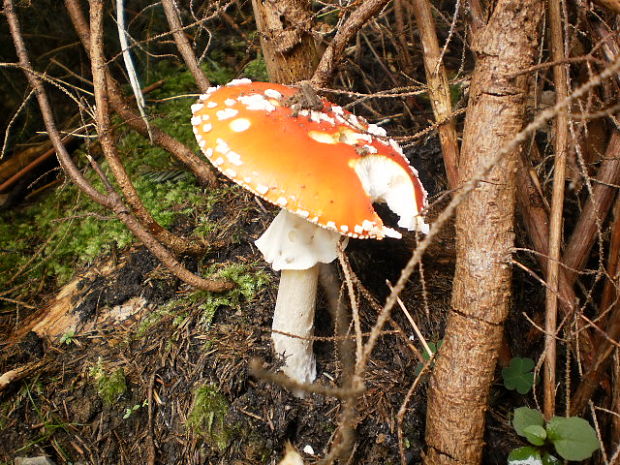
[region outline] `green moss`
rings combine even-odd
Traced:
[[[266,64],[262,56],[259,55],[258,57],[248,63],[244,69],[244,75],[249,78],[253,80],[260,81],[269,81]]]
[[[203,385],[194,390],[194,400],[193,405],[188,417],[186,425],[188,429],[204,437],[207,443],[212,447],[222,451],[227,447],[230,440],[231,432],[225,422],[225,417],[228,412],[229,405],[226,399],[217,389],[215,385]]]
[[[119,368],[111,372],[107,372],[104,368],[101,359],[99,359],[96,365],[89,370],[89,375],[93,378],[96,390],[105,405],[109,406],[118,400],[121,396],[127,392],[127,384],[123,368]]]
[[[247,265],[237,264],[230,264],[218,270],[215,266],[211,267],[203,273],[229,279],[235,283],[236,287],[229,291],[224,293],[213,293],[199,290],[192,293],[186,297],[202,311],[201,324],[205,327],[209,327],[213,318],[220,307],[228,307],[236,309],[241,309],[243,303],[251,302],[254,298],[259,289],[269,282],[269,275],[262,271],[252,271],[251,267]]]
[[[134,334],[136,340],[145,337],[149,330],[159,323],[163,318],[168,316],[172,318],[172,326],[177,327],[183,325],[190,316],[189,309],[194,308],[201,312],[198,323],[204,331],[209,328],[218,310],[222,307],[229,307],[237,310],[241,309],[254,299],[258,291],[269,282],[270,276],[262,270],[256,271],[253,264],[223,264],[211,266],[199,274],[230,279],[237,285],[232,290],[222,293],[213,293],[206,291],[196,290],[169,301],[150,312],[143,318]]]
[[[0,256],[0,283],[5,284],[13,278],[17,270],[24,269],[19,276],[11,281],[11,285],[27,284],[8,297],[24,300],[34,294],[32,287],[47,284],[54,286],[66,283],[74,273],[76,268],[92,262],[98,256],[114,248],[120,249],[132,243],[134,237],[110,212],[91,201],[72,184],[68,183],[61,188],[36,198],[35,202],[0,213],[0,236],[3,240]],[[130,130],[118,120],[115,120],[119,151],[128,173],[147,209],[161,225],[168,228],[182,215],[194,216],[196,211],[205,211],[214,201],[212,195],[205,196],[192,174],[167,152],[151,144],[149,140]],[[152,122],[199,153],[190,124],[191,106],[195,97],[186,96],[169,100],[165,99],[195,90],[195,84],[190,74],[163,62],[154,77],[165,78],[165,84],[148,97],[164,102],[148,106]],[[205,66],[214,83],[219,79],[226,81],[232,77],[231,71],[211,62]],[[101,183],[91,169],[86,169],[84,149],[74,152],[74,158],[84,169],[85,175],[93,185],[101,188]],[[109,173],[107,162],[98,159],[105,173]],[[202,224],[207,230],[213,226]]]

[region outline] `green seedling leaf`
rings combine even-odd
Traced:
[[[556,457],[547,452],[545,452],[542,457],[543,461],[543,465],[560,465],[561,461]]]
[[[509,465],[543,465],[543,460],[540,452],[538,448],[531,446],[525,446],[513,450],[509,455],[507,461]]]
[[[523,358],[515,357],[511,359],[509,366],[502,369],[502,375],[505,387],[510,390],[515,390],[521,394],[526,394],[532,389],[534,382],[534,374],[532,371],[535,365],[534,361],[529,358]]]
[[[564,459],[574,461],[581,461],[590,457],[594,451],[600,447],[598,439],[595,431],[586,420],[576,417],[553,417],[548,423],[546,428],[548,437],[553,443],[558,454]]]
[[[508,465],[560,465],[561,462],[554,456],[546,452],[541,453],[539,448],[531,446],[526,446],[512,450],[508,457]]]
[[[518,435],[526,437],[525,429],[531,425],[544,426],[544,419],[542,414],[539,410],[531,409],[526,407],[516,408],[514,412],[513,426]]]
[[[530,443],[536,446],[542,446],[545,442],[547,435],[545,428],[539,425],[534,424],[528,426],[523,430],[526,438]]]
[[[444,341],[443,342],[443,338],[436,343],[432,342],[428,342],[428,347],[431,352],[430,354],[425,350],[422,351],[422,356],[425,361],[429,361],[436,353],[441,347]],[[420,362],[416,366],[415,372],[415,376],[418,376],[424,367],[425,364]]]

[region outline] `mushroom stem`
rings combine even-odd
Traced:
[[[272,337],[275,352],[286,361],[281,370],[289,377],[301,383],[312,383],[316,377],[316,365],[312,347],[313,345],[312,337],[314,332],[315,301],[319,271],[319,263],[306,270],[282,270],[272,326]],[[286,333],[296,337],[292,337],[281,333]]]

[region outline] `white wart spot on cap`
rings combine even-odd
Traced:
[[[250,120],[246,118],[237,118],[230,122],[229,125],[230,129],[235,132],[241,132],[245,131],[250,128],[251,124]]]
[[[364,220],[362,224],[362,229],[365,231],[369,231],[374,227],[375,223],[368,220]]]
[[[201,119],[199,116],[193,116],[191,119],[191,124],[194,126],[196,126],[200,124],[202,120]]]
[[[250,79],[246,78],[242,78],[240,79],[235,79],[226,84],[227,87],[240,85],[251,84],[252,82]]]
[[[235,179],[237,175],[236,171],[232,169],[228,168],[229,169],[224,170],[224,174],[230,178],[233,179]]]
[[[308,136],[317,142],[327,144],[335,144],[339,141],[333,135],[325,132],[319,131],[309,131]]]
[[[228,145],[223,139],[219,138],[216,140],[216,144],[215,151],[216,151],[225,155],[226,154],[231,151]]]
[[[397,142],[392,139],[390,139],[389,142],[390,146],[399,154],[404,156],[403,150],[402,149]]]
[[[237,153],[231,150],[226,154],[227,159],[233,164],[237,166],[241,166],[243,163],[240,154]]]
[[[281,206],[285,206],[288,202],[286,198],[282,196],[276,200],[276,203]]]
[[[380,127],[375,124],[369,124],[367,128],[367,131],[372,134],[379,137],[386,137],[387,133],[384,129]]]
[[[219,166],[223,164],[225,162],[224,158],[220,156],[221,157],[219,157],[213,161],[213,163],[215,166]]]
[[[212,130],[212,124],[208,123],[207,123],[202,126],[202,130],[205,134],[206,133]]]
[[[259,94],[253,94],[251,95],[244,95],[239,97],[238,100],[249,110],[271,112],[275,110],[276,106],[269,102],[263,95]]]
[[[204,150],[205,155],[210,158],[213,154],[214,152],[212,148],[210,147],[209,147]]]
[[[195,113],[201,110],[204,106],[204,105],[200,103],[196,103],[191,106],[191,109],[194,114]]]
[[[259,194],[264,195],[269,191],[269,188],[266,186],[261,184],[257,184],[255,188],[256,188],[256,190]]]
[[[276,99],[280,99],[282,96],[282,94],[276,90],[274,89],[268,89],[264,91],[264,94],[268,97]]]
[[[349,229],[347,225],[341,225],[340,227],[340,231],[344,233],[347,233]]]
[[[210,101],[206,104],[207,108],[212,109],[218,106],[217,102],[214,101]]]
[[[238,110],[230,108],[225,108],[227,109],[220,110],[216,112],[216,117],[220,120],[224,120],[229,119],[234,117],[238,114]]]
[[[225,105],[230,107],[231,106],[235,105],[236,101],[233,99],[227,98],[224,102]]]

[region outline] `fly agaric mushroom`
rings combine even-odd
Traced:
[[[427,233],[429,228],[420,214],[426,203],[426,193],[418,179],[416,170],[410,166],[401,149],[381,128],[321,98],[322,109],[304,109],[290,103],[298,90],[289,86],[239,79],[221,87],[211,88],[192,107],[192,126],[200,148],[215,167],[232,180],[262,198],[282,208],[270,226],[255,243],[275,270],[282,270],[273,321],[272,336],[275,352],[284,359],[283,373],[299,382],[310,383],[317,377],[312,345],[315,300],[320,263],[329,263],[337,257],[337,244],[342,236],[363,239],[401,238],[401,233],[384,225],[372,206],[373,202],[383,202],[400,217],[398,226]]]

